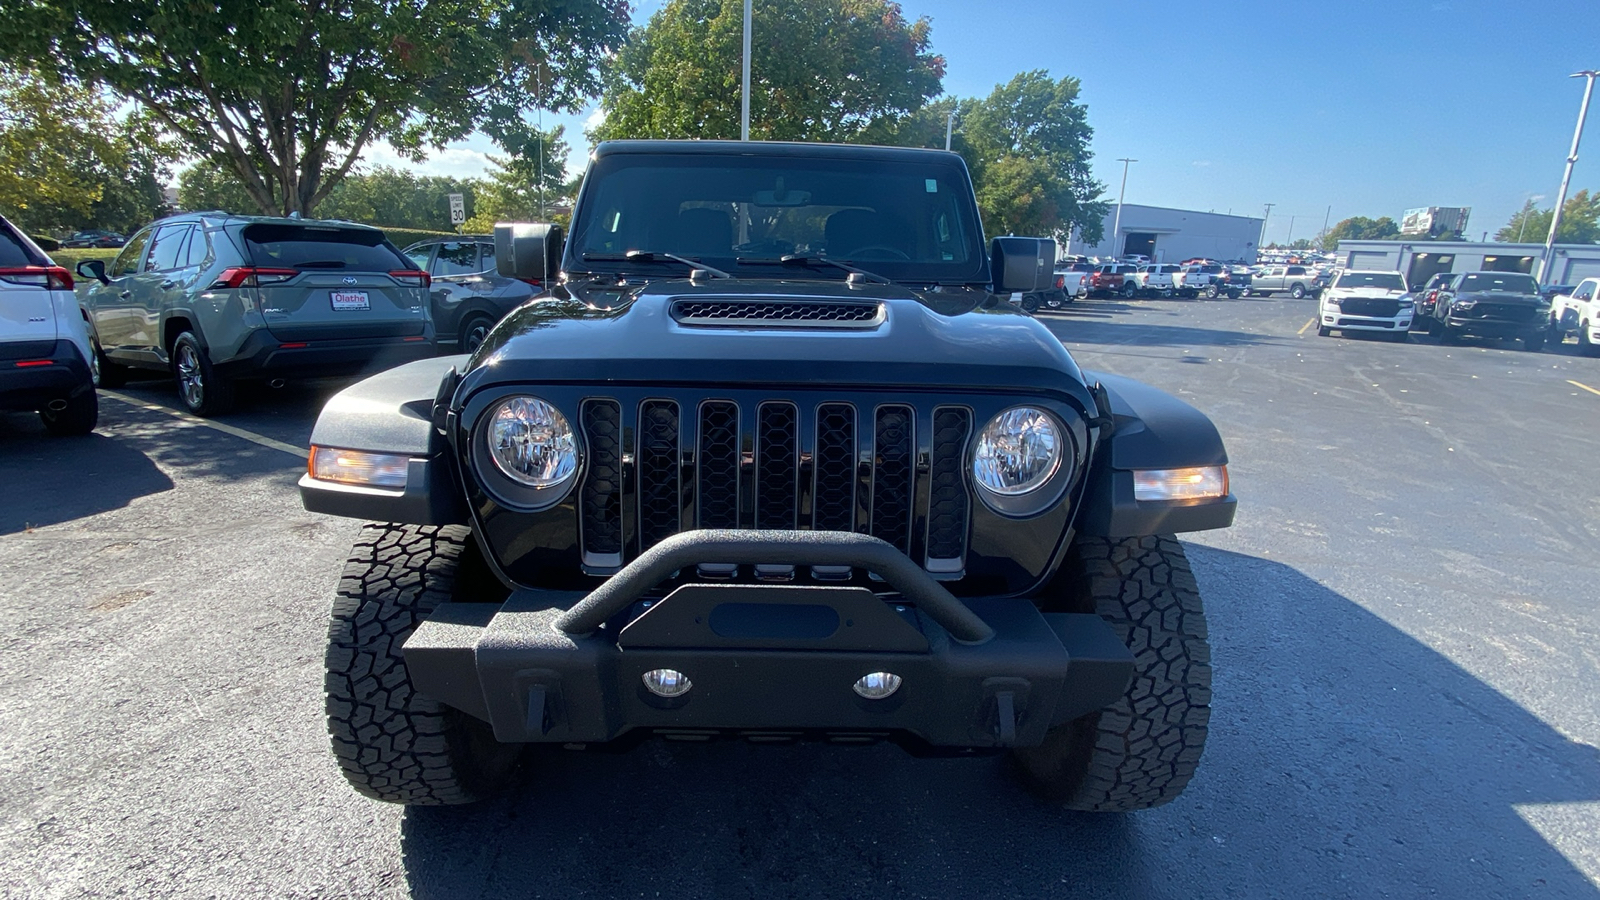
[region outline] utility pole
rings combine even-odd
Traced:
[[[1292,215],[1288,233],[1286,237],[1285,246],[1288,247],[1292,247],[1292,233],[1296,216]]]
[[[1266,241],[1266,231],[1267,223],[1270,219],[1270,213],[1272,208],[1278,204],[1270,203],[1265,203],[1265,214],[1261,234],[1258,240],[1258,256]]]
[[[1318,238],[1325,238],[1328,232],[1329,224],[1331,220],[1331,205],[1330,203],[1325,214],[1324,226]]]
[[[1120,233],[1120,222],[1129,166],[1139,160],[1127,158],[1120,158],[1116,161],[1124,162],[1124,169],[1114,221],[1112,244],[1113,258],[1118,258],[1122,255],[1118,252]]]
[[[1567,158],[1564,173],[1552,217],[1552,223],[1545,244],[1541,262],[1539,280],[1543,282],[1548,280],[1549,270],[1553,262],[1553,247],[1561,219],[1571,177],[1578,155],[1579,146],[1596,77],[1600,75],[1600,71],[1592,70],[1583,70],[1569,77],[1586,77],[1586,85],[1581,104],[1571,148]]]
[[[742,87],[741,108],[741,141],[749,141],[751,77],[752,11],[752,0],[744,0],[743,39]]]

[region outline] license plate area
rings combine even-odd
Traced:
[[[330,298],[332,309],[336,311],[357,311],[370,310],[370,299],[367,291],[331,291]]]
[[[834,587],[719,585],[694,584],[682,586],[651,606],[621,630],[616,641],[620,647],[691,649],[784,649],[887,652],[928,652],[928,640],[916,624],[915,613],[905,604],[890,605],[864,587]]]

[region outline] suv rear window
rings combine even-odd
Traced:
[[[348,229],[328,226],[264,223],[245,226],[242,232],[251,261],[256,266],[383,272],[411,268],[411,263],[378,231],[366,229]]]
[[[28,250],[12,232],[10,228],[0,225],[0,267],[19,267],[37,264]]]

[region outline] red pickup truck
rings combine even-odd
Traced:
[[[1134,264],[1121,263],[1119,264],[1107,264],[1097,267],[1090,276],[1087,284],[1089,297],[1105,297],[1122,293],[1125,276],[1137,272],[1138,266]]]

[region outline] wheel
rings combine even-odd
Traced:
[[[1083,612],[1095,612],[1109,623],[1135,654],[1135,671],[1125,697],[1102,710],[1049,730],[1041,746],[1011,751],[1027,783],[1041,795],[1072,810],[1116,812],[1150,808],[1169,802],[1180,794],[1191,779],[1202,754],[1209,721],[1212,676],[1206,623],[1199,592],[1180,543],[1169,535],[1115,539],[1078,537],[1064,573]]]
[[[1037,294],[1024,294],[1021,301],[1021,309],[1031,315],[1037,313],[1039,306],[1039,299]]]
[[[1331,335],[1333,328],[1318,324],[1317,334],[1322,337],[1327,337]]]
[[[1452,345],[1456,345],[1460,343],[1460,337],[1459,332],[1442,323],[1438,325],[1438,336],[1441,344]]]
[[[1300,300],[1306,296],[1306,290],[1303,285],[1296,284],[1291,287],[1289,292],[1292,299]]]
[[[190,412],[200,417],[211,417],[225,413],[233,406],[234,388],[232,383],[216,374],[207,353],[192,332],[182,332],[173,345],[172,365],[180,399]]]
[[[91,346],[93,357],[90,361],[92,370],[95,376],[96,386],[111,389],[121,388],[126,385],[129,375],[129,369],[108,359],[96,338],[91,338]]]
[[[1580,354],[1587,357],[1592,357],[1600,355],[1600,348],[1590,339],[1590,324],[1587,320],[1580,323],[1578,331],[1578,342]]]
[[[98,420],[98,404],[97,395],[93,388],[82,392],[75,397],[69,398],[64,409],[57,411],[46,409],[40,411],[40,417],[46,429],[54,436],[79,436],[88,434],[94,430]]]
[[[1206,286],[1205,295],[1206,299],[1214,300],[1219,298],[1219,288],[1214,284]]]
[[[488,317],[478,313],[467,318],[462,324],[459,334],[459,350],[464,353],[474,353],[483,342],[495,322]]]
[[[468,529],[461,526],[423,526],[373,523],[363,527],[344,570],[334,599],[325,660],[326,712],[332,750],[347,780],[359,792],[374,799],[409,805],[449,805],[471,803],[495,794],[510,778],[524,747],[496,742],[488,724],[413,691],[401,649],[411,632],[437,604],[453,599],[484,599],[475,589],[491,577]]]
[[[1171,288],[1162,288],[1159,293],[1159,296],[1163,299],[1171,299],[1174,295],[1175,291]]]
[[[1407,343],[1409,339],[1409,330],[1402,330],[1387,336],[1389,341],[1395,343]]]
[[[1527,352],[1538,352],[1544,347],[1546,335],[1545,331],[1540,331],[1520,339],[1520,343],[1521,349]]]
[[[1138,294],[1138,286],[1134,283],[1128,283],[1123,285],[1121,293],[1125,299],[1135,299]]]

